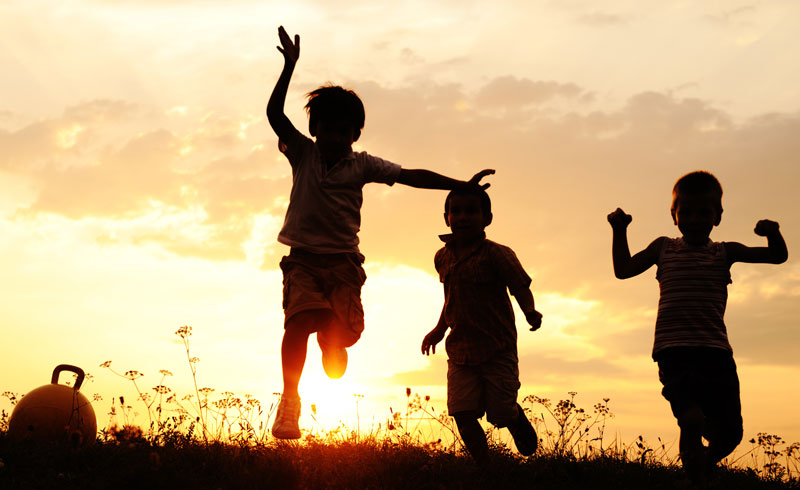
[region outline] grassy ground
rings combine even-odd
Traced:
[[[162,383],[172,373],[162,370],[152,394],[137,383],[144,376],[137,371],[115,372],[108,360],[100,366],[133,384],[139,397],[132,406],[121,397],[112,398],[107,427],[100,429],[98,442],[77,448],[68,444],[23,442],[14,444],[7,436],[10,412],[0,409],[0,490],[45,489],[216,489],[503,489],[692,489],[674,454],[660,439],[653,445],[641,437],[629,444],[606,440],[606,424],[613,416],[607,397],[587,410],[576,406],[576,392],[559,401],[528,395],[520,402],[540,437],[539,451],[532,458],[523,458],[509,448],[506,430],[486,427],[493,461],[486,469],[478,469],[463,451],[453,419],[430,405],[430,398],[405,389],[405,410],[391,411],[391,417],[367,434],[343,426],[327,431],[313,427],[304,429],[304,438],[297,442],[280,442],[269,435],[275,403],[264,409],[258,400],[224,391],[214,399],[212,388],[198,388],[196,359],[190,352],[191,327],[185,326],[175,332],[183,342],[196,392],[180,398]],[[800,489],[800,442],[789,444],[777,435],[760,433],[750,441],[751,448],[727,463],[744,469],[721,467],[711,476],[706,489]],[[18,393],[3,392],[12,407],[22,398]],[[143,413],[137,421],[135,404]],[[96,395],[95,405],[103,400]]]
[[[305,441],[301,443],[279,443],[242,447],[217,443],[208,445],[194,441],[173,441],[157,447],[145,441],[98,443],[88,447],[75,449],[61,445],[13,444],[0,435],[0,486],[3,490],[22,489],[261,489],[269,488],[440,489],[532,488],[551,489],[672,489],[693,488],[679,467],[626,461],[618,458],[598,458],[590,460],[544,455],[523,459],[502,448],[494,448],[492,465],[485,470],[478,470],[467,456],[419,445],[373,440],[350,442]],[[777,489],[800,488],[798,481],[784,482],[762,480],[753,471],[720,469],[711,479],[707,488],[730,489]]]

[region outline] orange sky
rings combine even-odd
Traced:
[[[574,390],[584,408],[610,396],[616,429],[626,441],[640,434],[673,440],[677,433],[649,357],[658,292],[654,269],[624,282],[612,278],[608,213],[619,205],[635,217],[629,233],[632,248],[642,248],[656,236],[677,234],[669,216],[670,190],[679,175],[700,168],[714,172],[723,183],[725,213],[713,239],[763,244],[751,229],[762,217],[780,221],[791,255],[782,266],[735,264],[726,319],[741,377],[746,440],[761,431],[800,441],[800,423],[791,409],[799,405],[800,267],[793,257],[800,232],[796,192],[800,177],[800,68],[791,49],[800,41],[800,6],[795,2],[665,1],[549,2],[366,2],[227,2],[86,0],[64,3],[14,0],[0,4],[0,95],[0,260],[5,279],[0,302],[4,339],[0,347],[0,391],[25,392],[48,381],[56,363],[77,363],[95,376],[86,389],[109,400],[130,387],[97,365],[111,358],[116,369],[144,371],[144,384],[159,382],[159,368],[175,373],[167,382],[183,394],[190,385],[183,349],[173,331],[190,324],[201,384],[269,400],[280,388],[281,276],[276,264],[287,249],[276,242],[290,188],[290,171],[264,118],[264,105],[283,63],[276,49],[278,24],[301,36],[301,56],[287,102],[287,113],[298,128],[306,129],[302,95],[327,80],[353,87],[365,102],[368,120],[358,147],[409,168],[427,168],[461,179],[489,166],[495,222],[487,230],[489,237],[514,249],[530,274],[544,326],[533,335],[520,319],[521,393],[557,399]],[[365,188],[361,240],[369,278],[363,290],[367,330],[352,352],[344,381],[324,379],[313,342],[301,390],[304,400],[326,410],[331,424],[354,417],[353,393],[364,394],[359,417],[380,422],[403,402],[406,385],[444,406],[444,351],[429,359],[418,354],[422,337],[437,321],[443,295],[431,260],[446,229],[441,215],[444,193],[373,184]]]

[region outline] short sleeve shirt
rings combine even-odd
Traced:
[[[325,165],[316,143],[298,131],[286,141],[281,141],[281,148],[291,165],[293,177],[293,184],[283,226],[277,239],[280,243],[318,253],[335,253],[358,252],[358,236],[361,220],[360,210],[363,202],[362,187],[371,181],[393,185],[400,175],[401,167],[394,163],[370,155],[365,152],[352,152],[329,169]]]
[[[463,257],[458,260],[448,244],[436,253],[435,266],[445,290],[444,317],[450,331],[445,344],[448,357],[451,361],[461,364],[479,364],[491,358],[497,351],[511,349],[516,350],[517,335],[514,314],[508,291],[515,292],[530,288],[531,280],[510,248],[483,238]],[[447,235],[442,239],[447,241]]]
[[[731,282],[730,268],[724,243],[710,241],[703,247],[691,247],[681,238],[666,238],[659,256],[657,276],[660,286],[660,296],[656,324],[653,353],[654,359],[659,351],[672,347],[709,347],[732,351],[728,338],[724,319],[727,297],[727,287]]]

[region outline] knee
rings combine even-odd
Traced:
[[[705,422],[705,417],[700,407],[698,406],[691,406],[678,416],[678,425],[683,430],[702,432]]]
[[[730,451],[732,451],[741,441],[743,437],[743,427],[741,421],[737,422],[732,421],[719,429],[717,436],[717,441],[714,441],[720,446]]]
[[[463,411],[452,415],[458,427],[465,427],[477,423],[478,419],[484,414],[482,412],[474,411]]]

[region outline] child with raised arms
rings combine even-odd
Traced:
[[[731,282],[730,267],[736,262],[777,264],[786,261],[788,254],[778,223],[768,220],[757,221],[754,232],[767,238],[767,247],[751,247],[735,242],[715,242],[710,239],[711,230],[720,224],[722,213],[722,186],[713,175],[704,171],[695,171],[681,177],[673,187],[671,216],[682,236],[676,238],[658,237],[643,250],[633,255],[628,251],[627,228],[633,218],[618,208],[607,216],[613,230],[612,254],[615,277],[625,279],[638,275],[656,265],[660,291],[652,357],[657,364],[663,395],[669,402],[680,429],[679,451],[684,468],[693,481],[702,482],[717,463],[731,453],[742,439],[743,429],[738,376],[723,317],[726,309],[727,287]]]
[[[277,439],[298,439],[301,435],[298,422],[301,406],[298,388],[306,357],[309,336],[314,332],[321,350],[323,368],[330,378],[340,378],[347,367],[347,349],[359,339],[364,328],[364,318],[360,295],[366,276],[362,267],[364,259],[358,248],[363,186],[371,181],[391,185],[396,182],[413,187],[445,190],[463,187],[480,188],[481,179],[495,171],[483,169],[466,182],[450,178],[428,170],[409,169],[363,152],[354,152],[351,145],[359,139],[366,115],[363,104],[353,91],[337,86],[323,86],[308,94],[309,133],[315,141],[299,133],[283,111],[289,83],[300,54],[300,40],[298,34],[292,40],[282,26],[278,31],[281,45],[278,49],[284,57],[284,67],[269,99],[266,112],[269,122],[279,139],[280,150],[285,154],[292,168],[293,182],[288,208],[278,241],[290,247],[290,252],[280,263],[284,278],[283,303],[285,318],[281,353],[283,390],[272,431]]]

